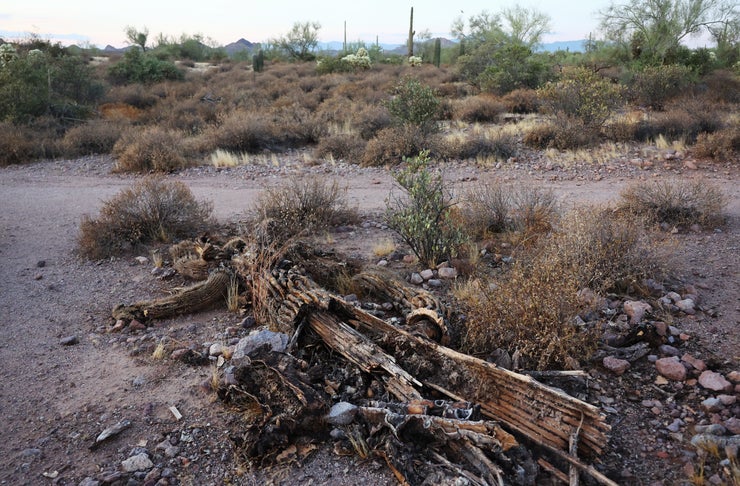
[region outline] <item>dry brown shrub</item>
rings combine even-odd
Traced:
[[[326,158],[331,157],[338,160],[344,160],[353,163],[359,163],[365,150],[366,142],[357,136],[348,134],[332,135],[322,138],[315,150],[315,156],[321,158]]]
[[[507,111],[504,103],[496,97],[487,94],[483,94],[456,101],[453,106],[454,118],[471,123],[480,122],[495,122],[499,120],[500,115]]]
[[[280,145],[281,143],[293,147],[298,147],[318,142],[327,132],[329,128],[314,113],[307,109],[296,105],[274,110],[271,113],[273,129],[273,133],[279,134],[279,138],[277,137],[272,141],[273,145]]]
[[[715,70],[705,76],[702,80],[702,85],[706,86],[706,98],[713,102],[735,104],[740,103],[740,76],[732,71],[726,70]]]
[[[146,109],[155,105],[159,98],[142,85],[138,84],[127,85],[112,87],[106,94],[105,101],[107,103],[129,105],[139,109]]]
[[[540,101],[536,91],[531,89],[516,89],[503,96],[502,100],[508,112],[518,114],[538,113],[540,106]]]
[[[585,126],[577,120],[565,117],[561,117],[555,122],[549,122],[537,124],[526,132],[523,138],[523,142],[528,146],[539,149],[554,148],[561,150],[568,150],[591,146],[599,139],[599,133],[593,128]]]
[[[271,120],[264,114],[243,111],[239,110],[226,115],[218,126],[211,127],[204,133],[204,137],[208,142],[208,150],[214,150],[218,148],[234,152],[245,152],[256,153],[268,148],[273,148],[283,144],[283,138],[276,134],[275,128]]]
[[[638,125],[636,136],[638,140],[647,141],[654,140],[660,135],[670,140],[682,140],[689,143],[695,142],[699,133],[705,132],[712,133],[721,127],[722,121],[717,115],[715,110],[702,104],[700,100],[688,98],[678,103],[673,103],[667,106],[664,112],[653,112]]]
[[[658,223],[676,226],[688,226],[696,224],[706,228],[710,228],[723,224],[725,218],[724,211],[727,201],[722,191],[716,186],[704,180],[687,181],[681,180],[661,180],[657,181],[641,182],[630,185],[621,192],[619,208],[627,213],[640,216],[653,223]]]
[[[590,208],[567,215],[561,226],[494,280],[477,280],[477,289],[468,289],[459,295],[468,311],[461,345],[465,352],[487,355],[500,347],[512,354],[517,350],[521,355],[522,367],[531,369],[576,368],[595,351],[600,333],[596,328],[575,325],[576,317],[584,311],[591,310],[579,296],[580,289],[589,288],[600,294],[639,285],[642,280],[658,271],[654,250],[644,233],[630,221],[617,218],[611,211]]]
[[[83,155],[98,154],[106,154],[111,152],[115,144],[125,131],[130,128],[130,124],[125,121],[119,121],[97,120],[78,125],[68,130],[65,134],[61,142],[61,148],[65,156],[72,157]]]
[[[0,166],[12,165],[30,161],[37,157],[37,151],[35,145],[35,135],[28,127],[17,126],[7,122],[0,122]]]
[[[410,125],[405,125],[401,126],[395,126],[383,129],[378,132],[375,138],[371,139],[367,144],[362,161],[362,166],[372,166],[395,165],[401,162],[404,157],[412,157],[418,154],[425,148],[426,142],[426,138],[420,128]]]
[[[125,120],[134,121],[141,117],[143,113],[141,109],[129,104],[117,102],[118,103],[107,103],[100,105],[99,110],[102,117],[109,120]]]
[[[352,125],[359,133],[364,140],[370,140],[381,130],[391,126],[392,122],[391,116],[386,107],[379,104],[367,105],[354,113],[352,117]]]
[[[700,133],[692,152],[698,157],[705,158],[711,158],[716,160],[736,163],[740,152],[740,124],[735,124],[710,134],[708,133]]]
[[[472,134],[468,136],[437,136],[431,140],[432,151],[436,157],[447,160],[462,160],[478,158],[494,158],[498,160],[505,160],[516,155],[518,150],[516,137],[512,134],[502,133],[494,134]]]
[[[346,200],[346,188],[342,189],[335,180],[330,182],[317,178],[292,178],[288,183],[264,190],[259,196],[255,206],[257,221],[262,229],[268,233],[267,239],[274,242],[283,242],[294,236],[305,232],[321,230],[333,225],[356,220],[356,212],[348,208]]]
[[[84,256],[91,259],[105,258],[122,253],[139,245],[154,242],[170,242],[179,238],[191,237],[209,226],[212,209],[211,203],[197,201],[187,186],[178,181],[168,181],[161,177],[151,176],[136,183],[131,187],[122,191],[104,204],[98,218],[84,217],[81,223],[78,239],[78,250]]]
[[[115,170],[122,172],[131,172],[148,173],[153,171],[162,172],[170,172],[188,166],[188,162],[184,155],[183,138],[179,132],[168,130],[156,126],[152,126],[138,130],[130,130],[124,133],[113,146],[112,152],[116,160]]]

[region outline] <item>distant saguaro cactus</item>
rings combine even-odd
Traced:
[[[262,72],[264,65],[264,53],[262,49],[259,49],[257,53],[253,55],[252,62],[253,72]]]
[[[433,56],[433,64],[438,68],[440,67],[441,57],[441,40],[440,38],[436,38],[434,43]]]
[[[415,33],[413,29],[413,15],[414,11],[413,7],[411,7],[410,12],[410,23],[408,41],[408,56],[409,58],[413,56],[414,55],[413,48],[413,40]]]

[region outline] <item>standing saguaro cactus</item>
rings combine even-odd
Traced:
[[[252,62],[253,71],[256,73],[258,72],[262,72],[264,65],[264,53],[262,49],[259,49],[257,53],[253,55]]]
[[[433,64],[438,68],[440,67],[441,55],[441,40],[440,38],[436,38],[434,43],[433,56]]]
[[[415,33],[413,29],[413,17],[414,11],[413,7],[411,7],[410,14],[410,22],[408,42],[408,56],[409,58],[413,56],[414,55],[413,46],[413,40]]]

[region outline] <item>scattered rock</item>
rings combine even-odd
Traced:
[[[442,287],[443,284],[441,280],[437,279],[431,279],[427,282],[430,287],[432,287],[437,288]]]
[[[383,267],[387,266],[389,262],[385,259],[382,259],[377,262],[377,266]]]
[[[675,302],[676,307],[677,307],[683,312],[690,315],[694,315],[696,313],[695,308],[695,303],[693,299],[683,299]]]
[[[693,355],[686,353],[681,357],[681,361],[685,362],[691,365],[695,369],[701,372],[706,370],[706,365],[703,360],[694,357]]]
[[[704,409],[709,412],[716,412],[720,411],[723,407],[721,402],[718,398],[714,397],[710,397],[702,401],[701,404]]]
[[[731,434],[736,435],[740,435],[740,418],[736,417],[731,417],[724,422],[724,426]]]
[[[676,418],[671,424],[666,427],[670,432],[678,432],[680,429],[684,424],[684,422],[680,419]]]
[[[149,458],[146,453],[139,453],[139,454],[132,456],[122,462],[121,467],[124,472],[128,472],[147,471],[155,466]]]
[[[735,383],[740,383],[740,372],[736,371],[731,371],[733,372],[728,373],[727,378],[730,382]]]
[[[434,276],[434,271],[431,269],[426,269],[420,272],[420,276],[426,281],[433,278]]]
[[[329,423],[335,426],[351,424],[357,412],[357,406],[347,402],[339,402],[332,406],[332,407],[326,418]]]
[[[254,331],[238,342],[234,351],[233,359],[238,359],[248,355],[252,351],[263,345],[269,345],[273,352],[283,352],[287,347],[289,337],[285,334],[271,331],[265,329],[258,331]]]
[[[457,271],[455,268],[449,267],[443,267],[438,270],[438,274],[439,278],[444,279],[455,279],[457,276]]]
[[[419,273],[415,272],[411,275],[410,279],[410,283],[417,285],[423,284],[424,280],[424,279]]]
[[[735,395],[722,394],[717,397],[721,402],[724,406],[730,406],[734,405],[737,401],[737,396]]]
[[[79,338],[75,335],[71,335],[60,339],[60,344],[64,346],[70,346],[75,345],[79,343]]]
[[[634,325],[640,322],[643,318],[646,312],[651,311],[652,307],[648,303],[641,301],[625,301],[623,305],[624,311],[630,319],[630,324]]]
[[[686,377],[686,369],[683,364],[679,361],[677,357],[673,356],[673,357],[662,358],[657,360],[655,364],[659,373],[666,378],[675,381],[683,381]]]
[[[699,376],[699,384],[705,388],[714,391],[730,391],[732,388],[732,384],[728,381],[719,373],[707,370]]]
[[[146,257],[142,256],[139,256],[135,257],[135,259],[139,264],[144,265],[148,263],[149,261],[150,260]]]
[[[210,345],[209,350],[209,355],[212,356],[219,356],[223,354],[223,345],[220,343],[214,343]]]
[[[676,347],[669,345],[664,344],[664,345],[659,346],[659,349],[660,353],[664,355],[674,357],[672,356],[677,356],[681,353],[680,352]]]
[[[626,370],[630,368],[630,364],[629,361],[609,356],[606,356],[602,362],[604,367],[618,376],[623,374]]]

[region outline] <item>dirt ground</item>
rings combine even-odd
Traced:
[[[111,173],[112,161],[107,157],[90,157],[76,160],[43,162],[0,169],[0,396],[0,484],[81,484],[87,478],[115,484],[120,464],[136,447],[156,452],[158,475],[147,477],[142,473],[126,484],[321,484],[395,484],[395,480],[382,462],[335,455],[329,444],[303,460],[268,471],[247,471],[235,453],[231,439],[233,415],[199,385],[210,376],[210,368],[150,359],[153,341],[163,336],[186,343],[218,342],[228,327],[238,326],[243,317],[218,310],[157,323],[153,332],[142,335],[105,333],[111,310],[115,304],[163,295],[171,285],[151,275],[151,264],[138,264],[133,255],[102,262],[88,262],[74,255],[78,226],[83,214],[95,215],[104,201],[132,183],[138,177]],[[545,164],[508,163],[496,169],[454,164],[446,174],[458,190],[491,180],[527,183],[553,189],[565,207],[586,203],[606,203],[616,200],[622,187],[638,179],[667,178],[706,178],[721,188],[728,197],[728,224],[719,230],[676,235],[675,261],[679,262],[679,276],[699,287],[704,308],[717,310],[714,318],[705,313],[683,317],[675,324],[690,336],[689,349],[721,371],[740,371],[740,281],[740,195],[737,165],[716,166],[697,162],[698,168],[686,169],[680,159],[643,168],[628,163],[600,166],[553,167]],[[394,184],[386,169],[366,169],[340,164],[304,165],[300,156],[289,155],[273,166],[234,169],[194,168],[167,177],[184,181],[199,198],[211,200],[220,222],[242,221],[260,191],[295,176],[317,175],[338,180],[364,220],[376,221]],[[620,484],[682,484],[692,448],[657,432],[654,421],[671,422],[614,391],[609,420],[613,427],[612,440],[600,468]],[[356,232],[327,234],[327,242],[373,262],[372,243],[392,236],[386,229],[357,227]],[[650,388],[656,372],[646,364],[616,379],[604,374],[597,377],[607,389]],[[91,451],[90,446],[102,430],[126,418],[133,424],[117,437]],[[171,458],[164,454],[163,440],[178,448]],[[64,346],[63,339],[76,336],[78,343]],[[178,421],[171,411],[173,405],[183,416]],[[669,402],[660,392],[654,397]]]

